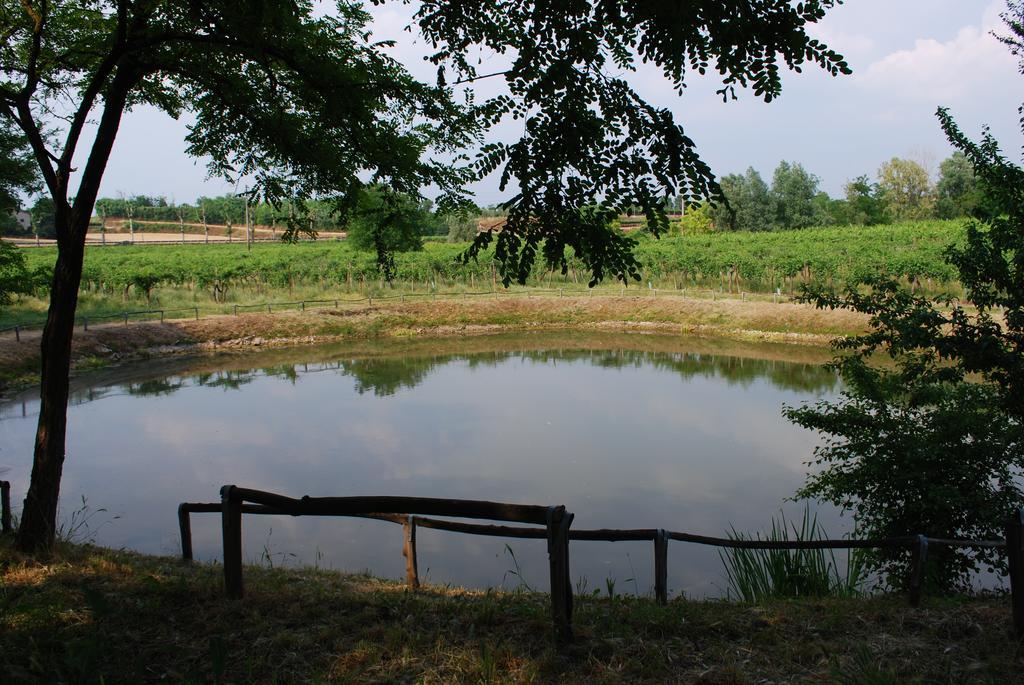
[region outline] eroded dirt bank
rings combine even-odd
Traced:
[[[680,297],[524,297],[513,300],[467,299],[345,307],[318,310],[215,316],[170,321],[105,325],[76,330],[73,352],[74,367],[78,372],[125,360],[222,350],[317,344],[345,340],[465,336],[529,330],[596,330],[654,332],[746,341],[825,346],[835,337],[864,330],[866,317],[845,311],[821,311],[807,305],[727,300],[713,301]],[[22,332],[19,342],[10,333],[0,338],[0,375],[4,389],[27,386],[36,381],[39,363],[39,331]]]

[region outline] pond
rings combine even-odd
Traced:
[[[836,396],[840,381],[820,366],[829,351],[808,348],[728,343],[674,336],[626,334],[536,333],[435,341],[373,342],[150,361],[82,375],[73,384],[61,504],[64,526],[103,545],[171,555],[180,550],[175,509],[181,501],[217,501],[219,486],[229,483],[296,496],[397,495],[481,499],[534,504],[563,504],[575,514],[575,528],[663,528],[708,535],[764,529],[780,508],[799,516],[803,505],[786,501],[801,483],[818,436],[786,422],[781,407]],[[309,565],[404,578],[400,526],[370,520],[249,516],[243,522],[245,556],[250,561],[278,565]],[[420,577],[424,582],[467,586],[547,589],[544,541],[486,538],[421,529],[418,536]],[[651,543],[572,542],[570,571],[578,589],[647,594],[653,586],[653,552]],[[27,486],[38,401],[33,391],[0,404],[0,467],[7,467],[17,511]],[[715,596],[724,592],[724,573],[716,550],[675,542],[669,546],[669,586],[674,595]],[[194,514],[192,525],[196,559],[218,559],[221,522],[216,514]],[[837,512],[823,509],[819,516],[830,535],[847,532]]]

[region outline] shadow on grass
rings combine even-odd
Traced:
[[[82,546],[68,546],[52,561],[21,559],[4,545],[0,547],[0,672],[5,683],[34,682],[130,683],[147,682],[355,682],[587,683],[591,682],[806,683],[1019,683],[1021,658],[1011,634],[1006,598],[933,600],[925,609],[910,610],[897,598],[779,602],[760,605],[676,600],[663,608],[646,598],[579,596],[575,620],[578,640],[562,653],[553,649],[547,596],[530,593],[484,592],[434,587],[413,594],[391,581],[313,570],[247,569],[248,597],[238,602],[222,598],[220,568]]]

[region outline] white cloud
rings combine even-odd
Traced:
[[[918,38],[912,48],[893,52],[872,63],[861,74],[854,76],[854,81],[864,89],[893,99],[948,104],[953,104],[970,99],[1016,79],[1016,60],[991,33],[1003,26],[998,16],[1001,3],[995,1],[985,10],[980,25],[963,26],[953,39],[944,42],[931,38]]]
[[[167,449],[173,449],[183,454],[191,454],[204,451],[214,453],[227,448],[250,447],[263,447],[272,443],[273,435],[269,428],[252,422],[241,425],[232,425],[219,418],[203,418],[192,415],[162,415],[148,414],[138,420],[143,434],[150,441]]]
[[[836,28],[829,24],[823,23],[809,27],[809,33],[815,38],[824,43],[830,48],[842,54],[855,70],[858,70],[859,63],[877,50],[877,43],[873,38],[862,33],[852,33]]]

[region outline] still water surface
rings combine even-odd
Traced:
[[[180,501],[217,501],[219,486],[230,483],[297,496],[398,495],[483,499],[536,504],[564,504],[576,514],[574,527],[664,528],[719,536],[730,526],[749,531],[763,529],[780,507],[797,514],[801,506],[785,502],[800,484],[818,436],[789,424],[780,414],[781,406],[836,396],[838,379],[818,366],[827,352],[733,345],[661,336],[538,334],[366,347],[333,346],[131,365],[78,378],[73,392],[61,511],[65,520],[85,502],[94,511],[90,535],[103,545],[174,555],[179,547],[175,510]],[[402,578],[401,528],[381,521],[248,516],[243,523],[246,558],[276,565],[309,564]],[[547,587],[545,542],[484,538],[420,529],[418,537],[420,575],[428,582],[479,587]],[[651,543],[572,542],[572,575],[580,588],[649,593],[653,584]],[[0,467],[7,467],[18,505],[27,485],[38,401],[31,392],[0,405]],[[701,596],[722,594],[723,572],[716,550],[673,542],[670,546],[669,585],[673,593]],[[219,558],[219,516],[195,514],[192,526],[197,559]],[[824,510],[820,518],[833,535],[846,531],[836,511]]]

